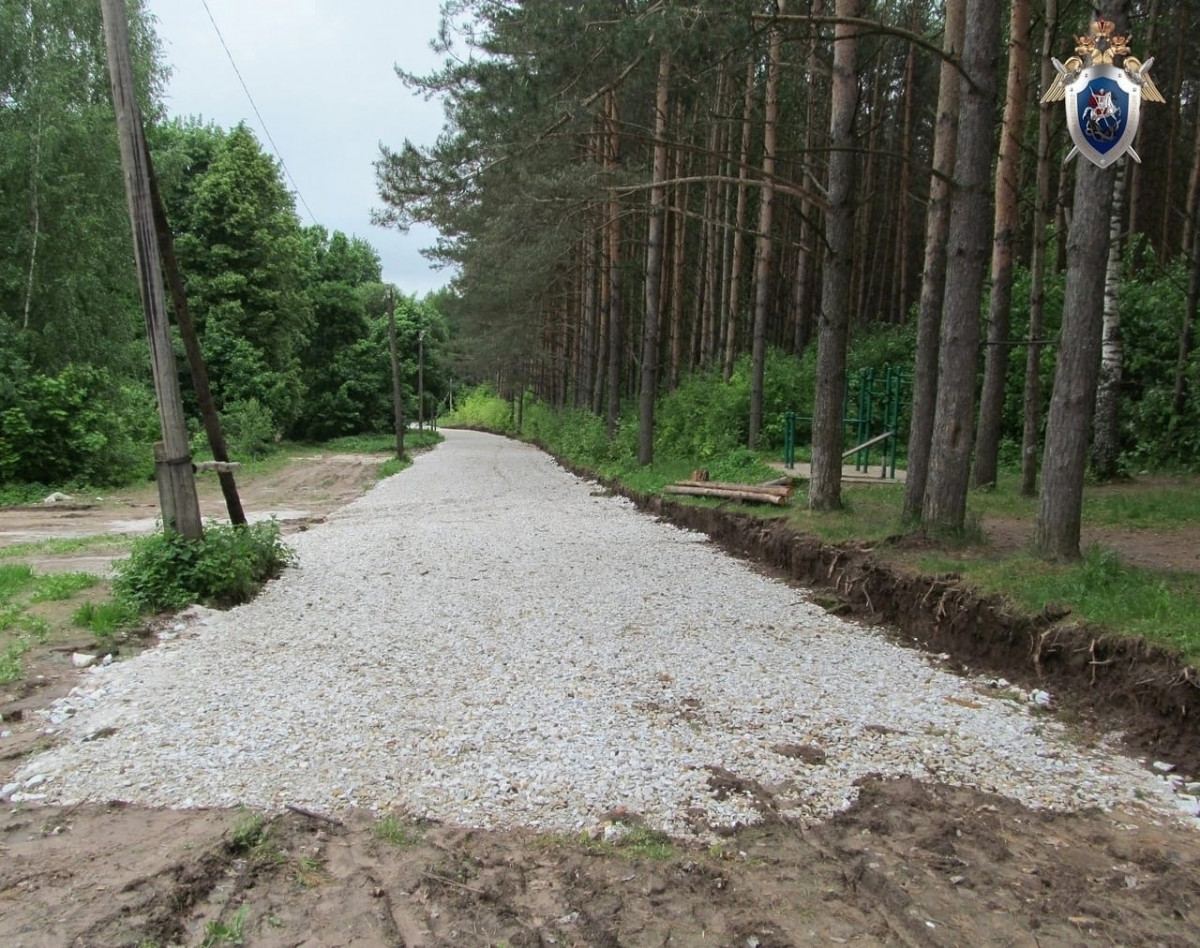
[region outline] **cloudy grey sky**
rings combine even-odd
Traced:
[[[439,0],[207,0],[207,5],[300,192],[319,224],[367,239],[381,253],[385,280],[419,296],[448,282],[450,273],[433,270],[418,251],[434,241],[433,231],[415,229],[407,236],[371,225],[369,212],[379,204],[372,167],[381,143],[399,147],[406,136],[419,144],[431,144],[442,125],[441,105],[412,95],[394,74],[394,65],[419,73],[428,71],[440,63],[428,46],[438,26]],[[167,92],[167,108],[173,116],[197,115],[228,128],[245,119],[269,153],[271,147],[200,0],[147,0],[172,73]],[[296,207],[305,224],[313,222],[299,200]]]

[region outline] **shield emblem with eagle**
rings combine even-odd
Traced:
[[[1106,168],[1126,154],[1140,162],[1133,145],[1138,130],[1142,100],[1161,103],[1165,100],[1148,73],[1155,59],[1151,57],[1144,62],[1134,57],[1128,44],[1129,36],[1116,33],[1113,21],[1101,18],[1091,23],[1089,35],[1077,37],[1076,54],[1063,63],[1050,58],[1058,74],[1042,98],[1042,104],[1065,100],[1069,131],[1074,145],[1065,162],[1080,153],[1099,167]]]
[[[1081,154],[1100,167],[1106,167],[1128,152],[1135,139],[1140,119],[1141,90],[1130,80],[1124,69],[1107,65],[1099,65],[1082,69],[1077,80],[1066,88],[1067,111],[1071,138]]]

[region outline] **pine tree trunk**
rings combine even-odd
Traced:
[[[897,264],[896,299],[893,305],[892,319],[899,324],[905,323],[910,292],[910,261],[909,222],[910,194],[912,187],[912,134],[914,102],[915,45],[909,42],[905,68],[905,100],[903,130],[901,144],[901,168],[898,195],[898,216],[896,232]]]
[[[807,186],[800,205],[800,231],[796,259],[796,273],[793,302],[794,318],[793,347],[795,354],[801,354],[809,342],[813,320],[814,270],[816,265],[815,234],[816,203],[808,196],[812,189]],[[818,163],[814,156],[817,131],[817,92],[821,63],[818,55],[821,47],[821,33],[814,25],[806,63],[806,110],[802,164],[808,175],[817,180]],[[824,0],[812,0],[812,16],[824,16]],[[800,173],[797,180],[804,181],[807,175]]]
[[[582,242],[582,319],[575,387],[575,408],[590,407],[592,399],[591,391],[593,366],[595,359],[595,334],[597,326],[597,317],[594,242],[595,231],[588,227]]]
[[[843,398],[848,337],[855,217],[854,199],[855,187],[854,119],[857,103],[857,28],[843,22],[836,24],[831,89],[830,146],[825,235],[827,251],[823,269],[821,312],[818,328],[817,375],[813,422],[811,477],[808,499],[809,509],[832,510],[841,508],[841,476],[843,441]],[[860,0],[836,0],[835,15],[842,20],[859,16]]]
[[[991,289],[984,377],[976,442],[973,483],[977,487],[994,486],[997,478],[999,449],[1008,363],[1014,254],[1013,249],[1020,222],[1020,171],[1030,50],[1031,0],[1013,0],[1010,23],[1009,65],[1000,152],[996,173],[994,230],[991,269]]]
[[[873,228],[880,225],[880,205],[873,201],[859,201],[854,251],[852,255],[851,296],[851,324],[867,318],[866,314],[870,312],[868,298],[876,276],[882,272],[877,261],[869,259],[873,252],[878,253],[878,242],[872,247],[871,235]],[[881,123],[872,121],[867,134],[866,154],[860,188],[862,194],[876,194],[878,186],[876,175],[878,145]],[[883,83],[876,81],[871,83],[872,95],[870,115],[879,115],[881,110],[880,100]]]
[[[608,253],[609,313],[608,395],[606,417],[606,430],[610,440],[615,436],[620,410],[622,372],[623,330],[620,257],[621,232],[620,203],[614,192],[609,204],[607,234]],[[608,164],[610,172],[615,172],[619,166],[620,142],[618,127],[618,107],[615,92],[608,95]]]
[[[927,485],[922,513],[925,528],[938,532],[959,532],[964,528],[969,481],[975,389],[980,337],[979,310],[990,235],[991,174],[996,80],[995,39],[1000,30],[1001,0],[970,0],[961,62],[969,80],[963,83],[955,176],[956,189],[952,200],[947,251],[946,286],[938,356],[938,385]]]
[[[1181,37],[1187,32],[1184,22],[1186,9],[1182,3],[1177,7],[1179,39],[1175,64],[1173,90],[1166,95],[1170,115],[1168,137],[1164,163],[1166,169],[1160,239],[1158,249],[1159,266],[1164,266],[1176,250],[1173,239],[1175,224],[1172,213],[1174,205],[1172,198],[1174,186],[1176,155],[1180,135],[1184,56],[1185,44]]]
[[[641,358],[641,378],[639,400],[639,423],[638,464],[647,465],[653,461],[654,424],[654,405],[657,392],[659,331],[661,319],[661,290],[663,254],[665,187],[668,151],[665,134],[666,128],[671,58],[669,51],[664,49],[660,55],[655,105],[653,183],[650,194],[645,286],[645,306]]]
[[[929,207],[927,211],[923,274],[918,317],[912,408],[908,448],[908,463],[903,512],[906,523],[919,520],[923,507],[937,391],[938,349],[946,271],[946,250],[950,213],[951,182],[955,165],[961,77],[952,64],[944,61],[940,73]],[[961,54],[965,22],[966,0],[947,0],[943,49],[947,57],[957,57]]]
[[[670,314],[670,355],[668,375],[668,384],[670,392],[678,387],[684,348],[684,269],[686,249],[688,185],[676,185],[674,189],[675,211],[672,222]],[[683,149],[677,149],[675,153],[674,174],[676,178],[683,177]],[[681,117],[678,109],[676,115]]]
[[[717,283],[718,226],[717,220],[720,185],[714,179],[705,184],[704,210],[701,231],[703,250],[703,271],[702,297],[698,302],[701,330],[698,364],[704,369],[712,364],[714,347]],[[709,137],[709,153],[706,163],[706,170],[710,178],[719,172],[719,150],[721,146],[721,123],[714,117]],[[724,107],[726,95],[726,73],[723,63],[718,72],[718,84],[715,102],[715,110],[718,115]]]
[[[1071,209],[1067,203],[1071,178],[1071,165],[1064,163],[1059,166],[1059,174],[1055,210],[1056,253],[1055,268],[1056,272],[1061,272],[1065,270],[1067,265],[1067,241],[1066,236],[1069,232],[1071,224]]]
[[[1119,389],[1122,377],[1123,353],[1119,291],[1122,262],[1122,227],[1125,184],[1131,159],[1125,158],[1116,173],[1110,218],[1109,242],[1104,289],[1101,359],[1098,381],[1092,456],[1092,468],[1095,475],[1102,480],[1112,479],[1118,472],[1119,440]]]
[[[1188,366],[1192,348],[1194,329],[1200,307],[1200,205],[1192,207],[1194,227],[1191,249],[1191,273],[1188,292],[1180,330],[1173,400],[1173,413],[1176,419],[1181,418],[1186,407]]]
[[[762,166],[763,185],[761,190],[757,245],[755,261],[755,300],[752,345],[752,370],[748,446],[752,451],[756,448],[762,423],[764,378],[766,355],[766,328],[769,299],[773,244],[772,239],[778,123],[778,94],[781,71],[782,31],[776,26],[771,29],[768,58],[768,69],[765,95],[764,140]],[[777,0],[777,13],[786,13],[786,0]]]
[[[1128,231],[1131,235],[1140,233],[1139,226],[1143,173],[1142,165],[1135,163],[1132,169],[1132,179],[1129,186],[1130,196],[1129,204]],[[1148,50],[1153,50],[1157,47],[1155,41],[1159,17],[1159,0],[1152,0],[1145,20],[1147,27],[1139,45]],[[1143,125],[1134,141],[1135,148],[1140,148]]]
[[[1047,427],[1035,537],[1036,552],[1047,559],[1079,559],[1082,496],[1088,441],[1095,402],[1100,353],[1105,269],[1115,168],[1103,169],[1078,158],[1073,218],[1068,241],[1064,306],[1055,379]]]
[[[734,229],[729,300],[726,316],[727,328],[723,378],[728,381],[732,374],[736,351],[738,314],[741,306],[741,280],[744,267],[745,223],[748,194],[749,160],[752,126],[755,62],[748,63],[743,108],[743,120]]]
[[[1050,130],[1054,110],[1044,106],[1040,112],[1037,150],[1036,199],[1033,217],[1033,246],[1031,264],[1030,308],[1023,401],[1023,418],[1021,495],[1029,497],[1035,496],[1038,465],[1039,428],[1041,419],[1041,357],[1045,290],[1046,252],[1048,240],[1047,229],[1051,211],[1051,145]],[[1041,90],[1048,89],[1056,73],[1050,59],[1058,25],[1058,0],[1046,0],[1045,23],[1041,53]]]
[[[1197,208],[1200,203],[1200,97],[1196,98],[1196,114],[1193,123],[1194,134],[1193,147],[1193,161],[1189,176],[1189,181],[1185,207],[1185,217],[1182,242],[1182,248],[1185,254],[1190,254],[1197,232]]]
[[[591,411],[597,416],[601,416],[604,408],[604,382],[607,364],[609,315],[610,311],[609,294],[610,285],[607,262],[607,239],[608,227],[606,219],[602,219],[595,241],[597,255],[598,306],[594,372],[592,384]],[[607,216],[609,205],[602,205],[603,215]]]

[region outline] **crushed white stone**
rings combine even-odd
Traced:
[[[247,607],[192,617],[183,634],[129,661],[91,669],[86,683],[52,709],[48,726],[64,740],[23,767],[13,798],[60,804],[114,799],[170,807],[299,805],[333,812],[345,807],[402,808],[412,814],[484,827],[527,826],[566,832],[597,826],[606,812],[622,806],[672,834],[758,819],[752,800],[738,792],[718,801],[706,768],[719,767],[768,788],[782,811],[816,821],[851,804],[865,774],[908,775],[982,788],[1043,808],[1151,806],[1160,813],[1180,812],[1168,784],[1123,755],[1080,747],[1041,709],[990,694],[986,683],[943,672],[935,658],[896,645],[879,632],[829,616],[798,589],[770,579],[715,549],[704,537],[658,522],[564,470],[533,447],[478,433],[448,431],[446,443],[315,528],[291,538],[300,562]],[[772,750],[782,744],[810,744],[826,752],[821,765]]]

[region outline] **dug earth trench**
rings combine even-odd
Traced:
[[[125,805],[9,806],[0,823],[0,943],[18,945],[689,945],[772,946],[820,944],[978,945],[1193,945],[1200,926],[1200,835],[1194,826],[1148,810],[1052,812],[974,789],[907,777],[863,776],[850,808],[815,824],[784,816],[779,789],[713,766],[706,777],[713,796],[735,799],[759,815],[755,824],[723,828],[709,840],[667,839],[642,827],[635,812],[615,811],[587,834],[475,829],[453,820],[432,821],[406,811],[287,809],[257,815],[243,810],[169,810]],[[974,596],[953,578],[908,575],[863,549],[833,549],[743,514],[634,497],[648,512],[710,536],[725,549],[790,582],[823,587],[831,605],[869,623],[887,622],[896,640],[949,656],[942,664],[998,677],[1054,696],[1046,721],[1067,721],[1082,753],[1115,727],[1125,732],[1131,753],[1170,763],[1184,780],[1198,772],[1195,679],[1168,656],[1042,616],[1021,616],[1001,601]],[[0,783],[6,783],[28,756],[23,751],[0,760]],[[17,728],[39,720],[28,699]],[[811,750],[795,748],[807,765],[821,766]]]

